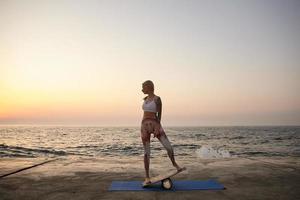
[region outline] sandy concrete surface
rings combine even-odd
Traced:
[[[227,188],[221,191],[202,191],[148,192],[135,191],[111,192],[107,190],[113,180],[143,180],[144,171],[141,158],[132,159],[73,157],[65,157],[55,161],[39,166],[8,176],[0,178],[0,200],[30,200],[41,199],[45,200],[88,199],[144,199],[142,200],[155,199],[173,200],[180,199],[216,199],[220,200],[225,199],[247,200],[262,199],[300,199],[300,159],[291,157],[261,158],[257,157],[253,158],[233,158],[204,160],[199,159],[192,163],[189,159],[183,159],[179,160],[180,164],[187,167],[188,170],[177,175],[173,179],[180,180],[199,180],[216,179]],[[0,175],[45,161],[45,159],[13,158],[0,158]],[[151,160],[151,175],[153,176],[172,168],[169,162],[163,162],[155,158]]]

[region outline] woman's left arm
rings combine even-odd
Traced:
[[[157,108],[157,117],[160,123],[161,120],[162,110],[162,102],[160,97],[158,97],[156,102]]]

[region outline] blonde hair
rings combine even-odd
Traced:
[[[149,90],[154,91],[154,85],[152,81],[150,80],[146,80],[143,84],[143,86],[147,86],[146,85],[151,89]]]

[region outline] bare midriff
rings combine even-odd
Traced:
[[[149,118],[148,119],[150,118],[153,119],[157,119],[156,114],[157,113],[151,112],[147,112],[145,110],[143,117],[143,119]]]

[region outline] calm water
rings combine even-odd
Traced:
[[[116,156],[123,157],[139,156],[143,154],[143,148],[141,143],[139,127],[86,127],[22,126],[15,126],[7,127],[2,126],[0,129],[0,157],[49,157],[76,155],[101,157],[106,156],[112,157]],[[281,127],[275,127],[166,127],[164,128],[174,148],[176,156],[183,156],[192,158],[197,157],[209,157],[210,151],[218,152],[220,157],[225,156],[236,156],[240,157],[259,156],[265,156],[269,157],[274,156],[300,156],[300,127],[293,126]],[[166,156],[166,152],[156,138],[151,138],[151,155],[155,156],[159,155]]]

